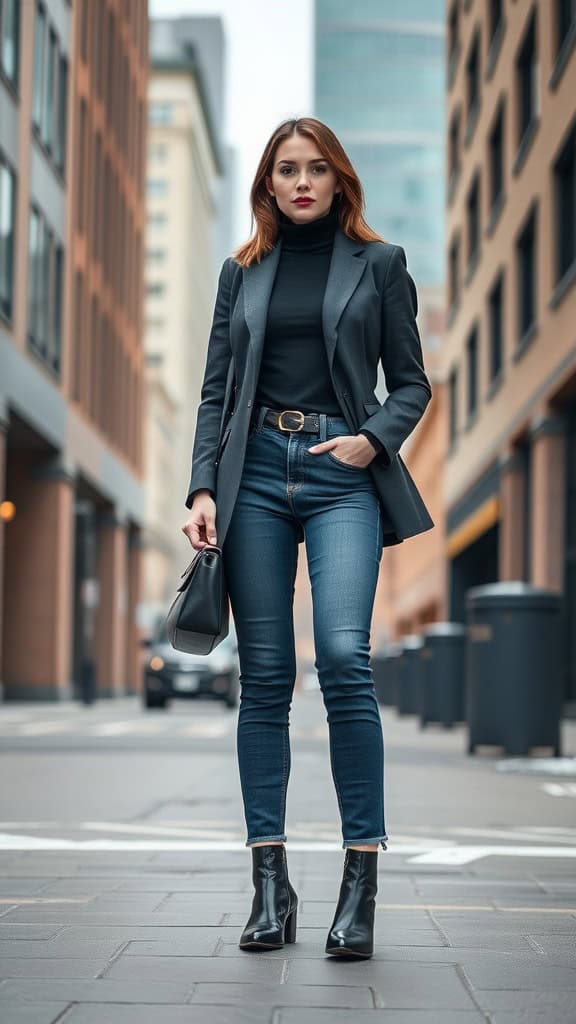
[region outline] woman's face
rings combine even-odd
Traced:
[[[328,213],[335,192],[341,192],[335,173],[328,161],[323,156],[313,140],[298,133],[280,143],[276,151],[271,177],[266,176],[266,186],[269,193],[275,196],[279,209],[295,223],[303,223],[314,220]],[[310,199],[310,202],[298,204],[297,200]]]

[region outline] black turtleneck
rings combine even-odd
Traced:
[[[303,224],[296,224],[279,210],[279,232],[282,244],[277,271],[270,299],[265,337],[255,402],[277,409],[298,409],[304,412],[321,412],[336,416],[343,416],[331,380],[322,325],[322,305],[338,220],[338,201],[335,197],[327,214]],[[360,431],[367,436],[378,452],[383,446],[370,431]]]
[[[305,412],[317,411],[341,416],[342,412],[331,382],[322,327],[321,310],[338,218],[338,210],[335,201],[328,213],[307,223],[296,224],[279,211],[279,233],[282,243],[279,261],[269,305],[265,339],[255,402],[277,409],[299,409]]]

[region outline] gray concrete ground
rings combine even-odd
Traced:
[[[278,951],[249,954],[236,945],[251,903],[250,851],[246,849],[235,755],[236,712],[207,702],[176,702],[168,712],[145,712],[134,698],[93,705],[0,705],[0,1019],[3,1024],[229,1024],[366,1024],[473,1024],[476,1020],[504,1024],[569,1024],[576,1021],[576,776],[503,772],[501,751],[487,748],[468,757],[465,729],[420,731],[416,720],[382,710],[386,750],[386,825],[390,836],[389,851],[380,853],[375,955],[370,961],[344,962],[325,956],[324,943],[336,901],[344,855],[329,763],[325,713],[317,692],[297,694],[292,711],[292,772],[287,806],[288,864],[300,900],[297,942]],[[576,755],[576,723],[563,724],[563,754]]]

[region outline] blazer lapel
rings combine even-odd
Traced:
[[[343,312],[359,283],[367,262],[361,255],[364,251],[364,243],[353,240],[338,227],[335,234],[332,254],[322,308],[322,321],[329,366],[331,371],[338,337],[337,326]]]
[[[270,297],[275,277],[283,240],[279,238],[273,249],[263,257],[260,263],[254,263],[247,267],[242,267],[242,272],[244,307],[244,316],[250,335],[250,351],[252,355],[252,363],[255,372],[253,380],[257,380],[263,347]]]
[[[360,281],[367,262],[362,256],[364,243],[353,240],[338,227],[336,231],[322,307],[322,324],[329,365],[331,370],[338,336],[337,326],[343,312]],[[258,263],[242,268],[245,319],[250,333],[250,347],[253,353],[253,364],[257,376],[259,369],[265,334],[269,303],[282,247],[282,240],[280,237],[273,249]]]

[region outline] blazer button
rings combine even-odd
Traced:
[[[252,404],[252,402],[250,399],[247,404],[249,408]]]

